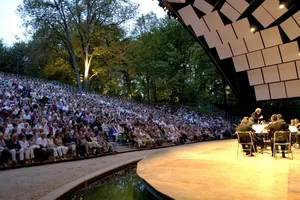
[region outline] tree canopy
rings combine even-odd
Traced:
[[[84,85],[83,89],[111,95],[121,95],[149,103],[157,103],[186,104],[194,106],[209,104],[217,104],[228,110],[238,105],[235,98],[222,76],[201,47],[190,34],[177,20],[165,18],[160,19],[153,13],[137,17],[137,5],[128,0],[23,0],[18,12],[23,16],[24,24],[31,35],[31,40],[24,42],[19,41],[12,46],[7,48],[0,40],[0,71],[32,76],[45,79],[60,81],[80,88]]]

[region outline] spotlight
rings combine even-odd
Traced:
[[[257,31],[256,30],[256,28],[252,27],[251,27],[250,31],[253,32]]]
[[[285,0],[279,0],[279,8],[281,9],[285,8]]]

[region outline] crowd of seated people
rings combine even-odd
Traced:
[[[74,158],[81,156],[88,156],[92,154],[102,154],[108,152],[116,152],[115,142],[122,141],[128,142],[134,148],[161,146],[164,141],[169,141],[173,144],[183,144],[189,141],[196,141],[216,139],[222,139],[227,136],[231,137],[232,124],[218,117],[200,114],[184,107],[152,106],[138,103],[130,100],[74,90],[46,81],[0,73],[0,160],[5,166],[10,159],[14,166],[18,161],[22,166],[26,163],[51,159],[54,161],[66,159],[68,155]]]
[[[262,115],[260,115],[261,111],[262,110],[258,108],[251,116],[252,117],[244,117],[241,122],[236,128],[237,133],[238,132],[257,132],[252,128],[254,124],[259,124],[266,125],[263,131],[267,131],[267,134],[264,135],[260,134],[254,134],[252,135],[254,144],[252,148],[250,153],[250,148],[248,145],[242,144],[242,146],[246,155],[250,155],[253,156],[252,152],[257,152],[257,146],[260,146],[262,150],[266,145],[264,141],[266,139],[270,139],[270,143],[272,156],[274,156],[273,145],[275,141],[274,137],[274,133],[277,131],[289,131],[289,126],[286,122],[281,114],[273,114],[270,119],[269,123],[261,119],[263,119]],[[292,119],[290,125],[296,127],[300,132],[300,125],[299,120],[295,119]],[[298,145],[299,145],[299,132],[295,134],[295,140],[294,142],[292,138],[292,144],[294,143]],[[283,143],[287,142],[287,138],[283,137],[281,138],[276,138],[276,142],[279,143]],[[283,157],[285,157],[285,150],[286,146],[282,145],[281,144],[282,156]],[[244,137],[241,142],[246,143],[250,141],[250,137]],[[275,150],[278,151],[278,149]]]

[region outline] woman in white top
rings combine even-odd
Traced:
[[[53,161],[56,161],[57,156],[58,158],[58,153],[56,152],[58,152],[56,147],[54,143],[54,137],[52,133],[50,133],[49,132],[47,141],[48,145],[48,149],[54,150],[53,151]]]
[[[19,143],[21,147],[21,151],[19,151],[20,160],[24,160],[24,153],[25,155],[26,162],[24,163],[28,163],[29,157],[31,152],[30,152],[29,148],[29,144],[27,140],[26,139],[25,135],[22,135],[21,137],[21,141],[20,139]],[[32,158],[32,155],[31,156]]]
[[[34,149],[39,149],[40,147],[40,146],[36,144],[36,139],[34,135],[31,135],[28,142],[29,143],[29,147],[31,158],[32,163],[34,163],[34,160],[33,159],[35,158],[34,153]]]
[[[68,151],[68,147],[64,146],[63,143],[61,136],[61,132],[60,134],[59,130],[57,130],[55,136],[54,142],[56,146],[59,156],[61,156],[61,159],[64,160],[66,159],[65,156],[66,155]]]

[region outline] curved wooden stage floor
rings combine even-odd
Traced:
[[[259,154],[254,157],[250,157],[242,155],[236,156],[237,148],[237,140],[227,140],[221,141],[206,142],[170,148],[153,154],[138,163],[137,172],[139,176],[156,190],[161,193],[174,199],[183,200],[205,199],[236,200],[262,199],[283,200],[285,199],[292,200],[300,199],[300,150],[293,148],[294,160],[283,158],[278,153],[278,159],[272,158],[270,153]]]

